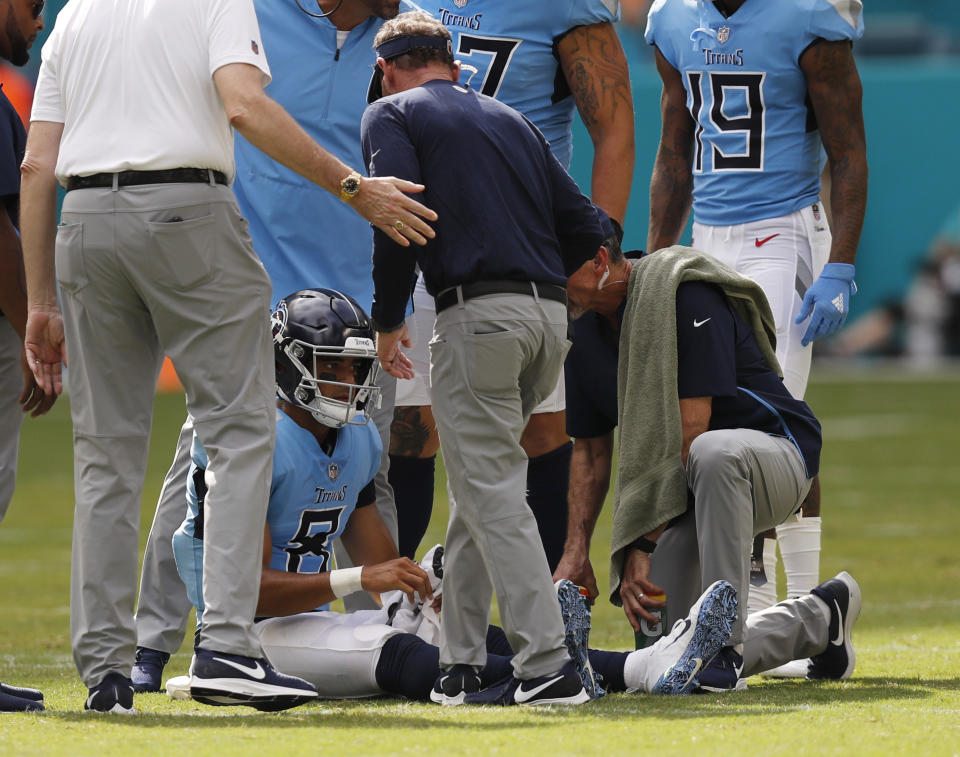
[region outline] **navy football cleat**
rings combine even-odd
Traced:
[[[855,654],[852,642],[852,629],[859,615],[861,604],[861,591],[859,585],[851,575],[845,571],[813,588],[811,593],[821,599],[830,609],[827,647],[823,652],[810,658],[807,679],[823,679],[844,680],[850,678],[855,666]]]
[[[463,704],[467,695],[479,692],[480,688],[480,677],[472,666],[465,664],[456,664],[448,671],[443,671],[436,680],[430,695],[431,702],[447,706],[458,706]]]
[[[579,587],[568,579],[562,579],[556,582],[555,587],[565,631],[565,644],[571,660],[574,664],[581,679],[584,688],[591,699],[599,698],[606,693],[597,681],[589,660],[588,649],[591,620],[590,608],[585,597],[580,592]]]
[[[118,673],[113,672],[108,674],[98,685],[89,689],[89,695],[84,706],[85,711],[118,714],[136,714],[133,704],[134,691],[130,679]]]
[[[170,657],[169,654],[145,647],[137,646],[135,662],[131,672],[131,682],[136,693],[159,692],[162,685],[161,681],[163,670]]]
[[[190,691],[193,699],[204,704],[219,706],[246,705],[264,711],[276,711],[291,708],[316,699],[318,695],[314,686],[302,679],[280,673],[273,668],[267,660],[234,655],[196,648],[190,668]]]

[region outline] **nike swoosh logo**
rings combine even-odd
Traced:
[[[253,668],[241,664],[236,662],[219,657],[212,657],[213,660],[227,665],[255,679],[260,680],[264,679],[266,675],[265,671],[262,667],[259,662],[255,662]]]
[[[755,238],[755,246],[760,247],[774,238],[781,234],[777,233],[767,237],[763,239]]]
[[[838,602],[834,598],[834,604],[836,608],[838,620],[838,625],[837,636],[835,639],[831,639],[831,644],[838,646],[843,645],[843,636],[844,618]]]
[[[688,618],[684,619],[685,626],[682,632],[669,644],[667,644],[665,648],[671,646],[682,638],[687,632],[690,628],[692,624],[690,619]]]
[[[694,328],[698,328],[710,320],[711,320],[712,317],[708,317],[708,318],[701,321],[696,321],[698,320],[694,319],[693,324]]]
[[[563,679],[564,675],[557,675],[546,682],[530,690],[525,689],[522,681],[514,696],[515,701],[520,702],[526,701],[534,697],[539,693],[558,681]]]

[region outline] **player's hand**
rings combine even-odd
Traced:
[[[588,600],[592,605],[599,594],[595,575],[587,552],[583,549],[565,549],[553,575],[554,582],[565,578],[582,587],[588,592]]]
[[[420,245],[426,244],[427,238],[435,238],[435,232],[426,221],[436,221],[438,217],[434,211],[411,198],[407,194],[422,192],[425,186],[393,177],[368,177],[361,179],[359,191],[351,203],[357,212],[399,244],[406,246],[412,241]]]
[[[414,593],[419,594],[421,601],[429,601],[433,599],[433,594],[430,584],[429,577],[419,564],[405,557],[402,557],[377,564],[363,566],[361,574],[361,586],[366,591],[380,594],[386,592],[398,590],[403,591],[413,604],[417,601]]]
[[[56,306],[36,306],[29,309],[25,333],[25,350],[30,369],[33,373],[40,388],[46,395],[59,396],[62,391],[62,365],[67,363],[67,358],[62,317]]]
[[[405,323],[401,328],[391,332],[377,332],[376,337],[376,345],[378,358],[382,368],[391,375],[401,379],[412,379],[415,375],[412,362],[400,349],[401,345],[408,348],[413,347],[408,328]]]
[[[24,413],[31,412],[32,418],[47,413],[53,405],[58,397],[54,394],[45,394],[38,384],[29,363],[25,350],[21,350],[21,367],[24,379],[23,388],[18,400]]]
[[[650,595],[661,595],[665,593],[663,589],[652,583],[649,579],[651,561],[649,554],[637,549],[627,550],[624,562],[623,575],[619,591],[626,617],[635,631],[640,632],[640,618],[645,619],[650,625],[658,622],[657,617],[648,612],[647,608],[664,608],[665,601],[652,599]]]
[[[849,312],[851,298],[858,291],[855,282],[855,265],[840,263],[828,263],[821,274],[805,293],[800,311],[796,319],[797,325],[810,316],[810,321],[800,343],[804,346],[815,340],[833,333],[843,325]]]

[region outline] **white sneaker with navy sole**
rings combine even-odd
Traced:
[[[651,646],[631,653],[625,665],[625,680],[629,674],[628,691],[642,690],[652,694],[683,695],[691,693],[698,685],[698,675],[728,642],[737,610],[736,589],[727,581],[718,581],[708,587],[691,609],[687,617],[677,621],[669,633]]]
[[[195,701],[216,706],[247,705],[263,711],[277,711],[297,706],[316,699],[318,695],[314,686],[302,679],[280,673],[273,668],[267,660],[233,655],[197,648],[190,666],[190,694]]]

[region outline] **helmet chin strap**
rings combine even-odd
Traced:
[[[327,18],[338,10],[343,3],[343,0],[339,0],[333,9],[326,13],[314,13],[308,10],[302,5],[301,0],[295,0],[296,3],[299,9],[309,16],[316,18]],[[316,0],[319,8],[319,0]]]

